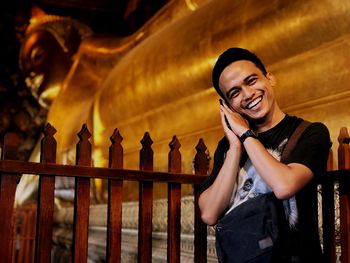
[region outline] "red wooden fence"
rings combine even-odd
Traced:
[[[109,150],[109,168],[91,167],[91,145],[89,141],[91,135],[84,124],[78,135],[80,139],[77,145],[76,160],[76,165],[64,165],[56,164],[56,142],[53,136],[56,131],[49,123],[45,129],[41,147],[41,163],[33,163],[13,160],[18,146],[16,138],[12,134],[5,135],[2,153],[3,157],[0,163],[1,180],[0,205],[0,234],[0,258],[6,262],[13,262],[14,256],[14,210],[13,206],[16,186],[20,174],[36,174],[40,176],[38,196],[35,254],[35,262],[51,262],[51,254],[53,219],[55,176],[66,176],[75,178],[75,190],[72,258],[73,262],[87,262],[90,188],[90,178],[108,179],[109,183],[108,188],[108,217],[106,262],[121,262],[121,232],[122,200],[122,188],[124,180],[135,181],[139,182],[138,262],[152,262],[152,217],[153,195],[153,182],[159,182],[168,183],[168,243],[167,250],[168,262],[180,262],[180,224],[181,184],[193,184],[195,189],[206,178],[208,167],[208,160],[204,143],[201,139],[196,147],[197,151],[195,158],[195,175],[181,173],[181,155],[179,151],[180,144],[175,136],[170,144],[168,172],[153,172],[153,160],[152,139],[147,132],[141,141],[142,147],[140,151],[140,170],[131,170],[123,169],[123,149],[121,145],[122,138],[117,129],[111,137],[112,143]],[[196,262],[206,262],[206,225],[201,221],[198,207],[195,203],[195,246],[194,257]],[[195,190],[196,199],[198,194]]]
[[[116,129],[111,137],[111,145],[109,149],[109,168],[91,167],[91,146],[89,142],[90,134],[85,125],[78,135],[80,140],[77,146],[76,165],[64,165],[56,164],[56,142],[53,136],[56,131],[52,126],[47,125],[44,132],[45,136],[42,141],[40,163],[23,162],[14,160],[19,145],[16,136],[9,134],[5,136],[0,164],[0,254],[1,262],[13,262],[15,253],[14,216],[15,212],[13,207],[16,185],[19,179],[19,175],[26,173],[40,175],[38,199],[37,204],[37,223],[35,239],[35,262],[51,262],[51,242],[52,238],[55,176],[66,176],[75,178],[75,192],[72,254],[73,262],[87,262],[89,205],[90,193],[90,178],[108,179],[108,213],[106,257],[106,262],[121,262],[121,221],[122,217],[123,181],[130,180],[139,182],[139,227],[138,262],[152,262],[152,226],[153,182],[159,182],[168,183],[168,235],[167,262],[180,262],[180,234],[181,184],[194,184],[195,206],[195,242],[195,250],[194,254],[195,262],[206,262],[207,232],[206,225],[202,223],[198,206],[198,195],[197,186],[202,183],[206,176],[208,169],[208,161],[205,143],[201,139],[196,147],[197,153],[195,157],[195,175],[181,173],[181,155],[179,149],[181,145],[175,136],[169,144],[170,148],[168,164],[168,172],[153,172],[153,160],[152,141],[150,136],[147,132],[141,141],[142,147],[140,151],[140,170],[131,170],[123,169],[123,150],[121,143],[123,138]],[[326,262],[336,262],[336,252],[334,184],[339,184],[341,243],[341,262],[349,262],[350,244],[349,240],[350,206],[350,138],[346,128],[342,128],[339,135],[338,160],[339,170],[333,171],[333,156],[331,152],[328,164],[328,173],[320,183],[322,187],[322,208],[323,246]],[[23,255],[23,251],[17,255],[17,262]],[[28,246],[24,246],[29,252],[33,254]]]

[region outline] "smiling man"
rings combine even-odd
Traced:
[[[229,48],[218,59],[212,72],[213,86],[224,101],[220,107],[221,120],[225,136],[219,143],[215,153],[213,171],[203,186],[199,201],[203,221],[210,225],[216,225],[217,254],[220,262],[321,262],[322,254],[318,235],[316,181],[325,173],[330,141],[328,129],[322,123],[311,123],[302,132],[290,153],[282,162],[281,157],[284,149],[294,132],[304,121],[300,118],[285,114],[278,105],[275,99],[273,90],[276,86],[276,80],[273,74],[267,71],[260,59],[253,53],[245,49],[237,48]]]

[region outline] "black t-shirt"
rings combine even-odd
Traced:
[[[299,246],[306,250],[304,254],[320,252],[317,219],[317,204],[316,183],[326,171],[326,167],[330,144],[329,132],[325,125],[321,123],[312,123],[303,133],[285,163],[298,163],[307,166],[314,174],[313,179],[294,197],[283,201],[287,219],[292,230],[297,233],[302,233],[302,238],[298,238]],[[225,212],[227,213],[243,202],[258,195],[271,191],[257,172],[246,154],[243,154],[240,163],[241,167],[237,179],[237,183],[231,198],[230,208]],[[274,127],[267,131],[258,134],[258,139],[273,156],[278,160],[280,160],[281,155],[288,140],[294,131],[303,120],[294,116],[286,115],[284,119]],[[214,155],[214,166],[211,174],[201,187],[203,191],[213,183],[223,164],[229,144],[225,137],[219,143]]]

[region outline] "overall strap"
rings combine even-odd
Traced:
[[[288,140],[286,145],[282,153],[280,161],[283,163],[285,163],[285,162],[291,153],[300,137],[305,130],[311,123],[307,121],[303,120],[302,121],[295,130],[291,136]]]

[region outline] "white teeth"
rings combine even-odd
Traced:
[[[262,99],[262,96],[261,96],[257,98],[251,102],[246,106],[247,109],[251,109],[257,105]]]

